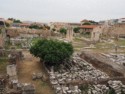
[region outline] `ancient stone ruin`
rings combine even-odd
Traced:
[[[11,51],[9,55],[8,54],[9,60],[9,64],[19,64],[17,62],[23,59],[23,55],[21,51],[13,51],[15,50]]]
[[[31,84],[24,84],[22,88],[22,94],[35,94],[35,87]]]
[[[107,54],[102,53],[104,57],[105,56],[107,59],[111,60],[111,61],[121,65],[125,66],[125,54],[115,54],[111,53]]]
[[[8,57],[9,57],[9,64],[7,66],[7,72],[8,86],[6,88],[6,93],[1,93],[4,94],[35,94],[35,86],[34,85],[29,83],[30,84],[24,83],[20,83],[18,79],[18,70],[20,61],[23,59],[23,55],[21,51],[13,51],[15,50],[11,51]]]
[[[73,39],[73,28],[71,26],[67,26],[67,30],[66,39],[71,42]]]
[[[50,82],[52,85],[52,86],[55,90],[56,94],[82,94],[80,89],[78,85],[80,84],[79,81],[91,81],[97,83],[95,82],[102,79],[106,79],[110,77],[109,76],[103,72],[102,72],[99,70],[98,70],[95,68],[93,66],[82,59],[77,55],[77,54],[73,56],[73,62],[68,64],[64,66],[62,64],[62,68],[58,71],[54,71],[53,67],[49,72]],[[75,84],[75,86],[70,83],[74,83],[72,82],[78,82],[76,86]]]
[[[80,54],[75,53],[73,56],[72,60],[70,61],[73,61],[66,64],[60,66],[60,70],[55,70],[54,67],[51,67],[51,68],[47,70],[49,75],[50,82],[52,86],[55,91],[55,94],[111,94],[124,94],[125,92],[125,87],[123,83],[121,82],[119,77],[117,78],[110,78],[110,76],[94,67],[93,66],[93,65],[85,61],[84,59],[80,58]],[[115,93],[110,93],[113,92]]]
[[[0,94],[5,94],[6,90],[5,88],[6,86],[6,79],[2,76],[0,76]]]

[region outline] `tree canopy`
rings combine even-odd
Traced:
[[[41,26],[39,26],[35,24],[34,25],[30,25],[29,28],[32,29],[43,29],[43,27]]]
[[[77,27],[72,30],[76,33],[79,33],[80,28],[78,27]]]
[[[89,21],[82,24],[83,25],[98,25],[98,22],[92,21],[94,20],[89,20]]]
[[[56,31],[55,27],[54,29],[53,27],[52,31]]]
[[[52,40],[42,39],[40,39],[33,43],[30,49],[30,53],[34,55],[36,57],[38,57],[46,63],[46,64],[51,65],[57,65],[62,64],[65,60],[69,60],[71,55],[73,54],[73,49],[72,44],[63,42],[62,41]]]
[[[67,29],[63,28],[61,28],[60,31],[61,34],[66,34],[67,33]]]
[[[10,27],[10,24],[6,22],[5,23],[6,27]]]
[[[91,23],[90,22],[86,22],[81,25],[91,25]]]
[[[50,30],[50,27],[46,25],[43,26],[48,30]]]
[[[22,23],[20,20],[12,18],[8,18],[8,20],[10,20],[14,22],[15,23]]]

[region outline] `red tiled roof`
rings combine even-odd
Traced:
[[[83,28],[92,29],[98,26],[96,25],[83,25],[78,28],[82,28],[85,29]]]

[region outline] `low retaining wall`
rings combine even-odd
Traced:
[[[111,77],[123,77],[124,75],[123,74],[119,72],[110,65],[105,63],[108,61],[103,59],[104,58],[98,57],[100,56],[89,52],[81,52],[83,53],[79,56],[84,59],[89,63],[90,63],[95,67],[103,71],[104,72],[105,72]],[[110,63],[112,63],[111,61]]]

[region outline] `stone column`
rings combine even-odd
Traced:
[[[5,29],[4,28],[0,28],[0,47],[4,47],[5,42],[6,38]]]
[[[66,39],[69,41],[72,41],[73,39],[73,30],[71,26],[68,26],[67,29]]]

